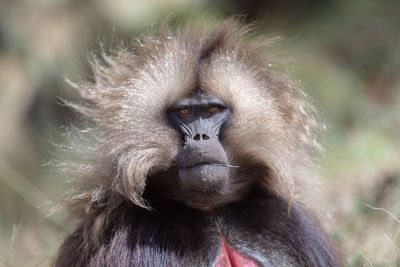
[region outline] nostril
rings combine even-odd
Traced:
[[[205,134],[202,135],[203,140],[205,140],[210,139],[208,138],[210,137]]]
[[[188,138],[189,137],[185,134],[182,134],[181,136],[181,140],[184,142],[186,142]]]
[[[200,134],[196,134],[198,135],[195,135],[193,139],[197,141],[198,140],[200,140]]]

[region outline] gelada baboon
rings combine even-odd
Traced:
[[[74,170],[83,184],[69,201],[81,222],[60,248],[55,266],[342,266],[327,236],[321,229],[317,220],[296,196],[298,187],[306,182],[300,178],[310,175],[307,169],[313,149],[317,124],[312,114],[312,109],[298,85],[273,66],[274,59],[268,51],[271,40],[250,37],[249,30],[233,20],[229,20],[210,30],[194,26],[183,27],[179,30],[170,30],[165,26],[160,30],[153,30],[130,49],[120,49],[112,55],[105,55],[100,63],[93,63],[94,82],[76,85],[84,101],[70,105],[96,125],[88,130],[96,141],[90,148],[92,161]]]

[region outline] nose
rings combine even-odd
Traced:
[[[199,134],[199,133],[195,135],[193,139],[197,141],[198,141],[202,139],[203,140],[207,140],[211,138],[206,134],[202,133],[204,134]]]

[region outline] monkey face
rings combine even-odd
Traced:
[[[209,199],[223,193],[228,185],[229,179],[229,167],[228,156],[221,142],[221,136],[223,131],[227,126],[231,119],[231,109],[225,105],[223,101],[216,97],[199,90],[197,92],[177,101],[168,111],[167,113],[170,124],[178,131],[181,136],[181,145],[176,158],[176,173],[177,177],[176,181],[178,186],[185,194],[190,193],[190,198],[185,197],[185,202],[189,205],[198,208],[210,208],[214,203],[210,203]]]

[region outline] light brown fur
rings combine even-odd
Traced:
[[[82,213],[95,212],[99,206],[105,216],[99,216],[104,220],[123,199],[127,198],[137,205],[148,207],[142,196],[147,175],[166,169],[173,163],[179,144],[179,135],[168,125],[165,112],[174,102],[199,87],[223,100],[233,111],[233,122],[225,134],[224,141],[232,166],[240,159],[247,158],[268,167],[272,171],[265,175],[265,185],[292,200],[300,187],[308,183],[303,180],[309,176],[310,154],[315,148],[315,133],[318,128],[312,108],[299,85],[275,68],[277,61],[269,50],[274,40],[248,38],[249,28],[242,27],[232,19],[213,29],[203,30],[188,26],[180,31],[173,31],[165,27],[148,35],[128,48],[121,50],[93,62],[94,83],[75,84],[76,88],[84,100],[84,104],[68,103],[96,126],[84,130],[95,140],[89,151],[89,163],[74,167],[74,175],[82,184],[69,198],[69,205]],[[208,56],[199,65],[199,57],[204,54]]]

